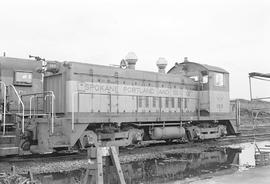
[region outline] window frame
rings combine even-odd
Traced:
[[[209,75],[206,75],[202,76],[202,84],[208,84],[209,82]]]
[[[192,76],[188,77],[195,82],[199,82],[199,76],[197,75]]]
[[[214,86],[217,87],[224,87],[225,85],[225,77],[224,73],[218,72],[214,72]],[[219,76],[221,77],[218,77]]]
[[[13,74],[13,84],[16,86],[27,86],[31,87],[33,84],[33,73],[32,71],[16,70],[15,70]],[[17,80],[17,73],[24,73],[31,74],[31,82],[26,82]]]

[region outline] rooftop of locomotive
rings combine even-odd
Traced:
[[[27,59],[16,58],[10,57],[0,56],[0,63],[5,63],[5,65],[0,67],[5,68],[17,68],[19,65],[21,69],[31,69],[41,67],[42,63],[35,60]],[[24,63],[30,63],[30,65],[24,65]]]
[[[131,69],[127,68],[123,69],[119,66],[121,65],[106,65],[96,64],[83,62],[71,61],[65,61],[65,63],[64,61],[65,65],[73,64],[78,65],[84,65],[96,67],[103,67],[109,69],[116,69],[124,71],[124,70],[129,71],[145,72],[154,73],[158,73],[158,71],[149,71],[145,70]],[[168,73],[162,73],[160,74],[164,74],[164,75]]]
[[[214,66],[205,64],[195,63],[197,62],[192,62],[185,60],[184,62],[180,63],[176,63],[173,67],[169,69],[167,73],[163,73],[151,71],[137,70],[134,71],[141,72],[158,73],[166,75],[167,74],[172,75],[176,75],[175,73],[171,73],[172,70],[178,67],[183,67],[189,65],[195,65],[199,67],[203,70],[218,72],[225,73],[229,73],[229,72],[219,67]],[[131,71],[135,69],[124,68],[126,69],[124,69],[120,68],[120,65],[110,66],[96,64],[88,63],[85,62],[85,63],[73,61],[66,61],[62,62],[57,62],[59,63],[63,63],[64,65],[68,65],[73,63],[76,65],[84,65],[93,66],[102,67],[110,69],[112,68],[122,70],[129,70]],[[37,63],[34,65],[41,65],[41,62],[35,60],[29,59],[16,58],[10,57],[0,56],[0,62],[10,62],[10,65],[12,65],[17,62],[26,62]],[[183,70],[183,73],[177,73],[178,75],[181,74],[185,75]],[[46,61],[49,62],[51,61]],[[55,62],[57,61],[52,61]]]
[[[176,63],[175,66],[174,66],[167,72],[169,73],[174,69],[178,67],[183,67],[189,65],[196,65],[204,70],[216,72],[225,73],[230,73],[222,68],[206,64],[202,64],[194,62],[192,62],[185,60],[184,62],[180,63]]]
[[[0,61],[2,62],[3,61],[10,62],[8,61],[13,62],[33,62],[37,63],[37,61],[35,60],[30,59],[26,58],[28,59],[22,58],[16,58],[12,57],[0,56]]]
[[[187,65],[192,65],[190,64],[196,65],[202,68],[202,70],[212,71],[216,72],[225,73],[230,73],[222,68],[206,64],[202,64],[194,62],[186,61],[185,61],[181,63],[176,63],[173,67],[169,69],[167,73],[163,73],[166,74],[175,75],[175,73],[171,73],[169,72],[175,68],[175,67]],[[113,68],[117,69],[118,68],[120,70],[124,70],[119,66],[121,65],[115,65],[111,66],[95,64],[89,63],[85,63],[73,61],[66,61],[66,63],[82,64],[96,66],[100,67]],[[157,72],[141,70],[134,69],[130,69],[126,68],[125,70],[134,70],[143,72],[156,73],[158,73]],[[182,74],[184,75],[184,70]],[[180,74],[182,73],[177,73]]]
[[[159,80],[165,79],[164,80],[168,79],[173,80],[178,80],[179,76],[185,76],[185,73],[183,72],[175,74],[162,73],[155,71],[157,72],[151,71],[146,71],[134,69],[128,69],[130,68],[123,69],[119,67],[114,66],[110,66],[87,63],[75,62],[71,61],[73,62],[63,62],[66,63],[62,65],[69,66],[71,66],[67,68],[73,68],[72,70],[79,73],[89,73],[89,69],[91,68],[95,70],[94,74],[95,73],[107,75],[114,75],[115,72],[118,72],[120,76],[121,75],[125,75],[131,78],[135,77],[138,78],[146,78],[144,79],[155,78],[155,80],[157,76],[160,76]],[[188,78],[186,79],[184,79],[189,81],[189,83],[192,83],[192,80]]]

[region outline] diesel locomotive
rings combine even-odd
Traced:
[[[165,69],[167,63],[164,58],[159,58],[157,62],[158,72],[140,71],[135,69],[137,60],[136,54],[130,52],[121,62],[120,66],[105,66],[86,63],[70,62],[46,61],[36,57],[37,60],[0,57],[0,78],[1,82],[0,107],[1,111],[0,122],[0,156],[37,153],[42,154],[66,150],[64,151],[82,150],[90,146],[126,146],[140,143],[145,140],[164,140],[169,143],[174,140],[191,141],[219,138],[228,135],[237,134],[239,124],[237,116],[230,110],[229,85],[229,73],[221,68],[188,61],[186,57],[183,63],[176,63],[166,74]]]

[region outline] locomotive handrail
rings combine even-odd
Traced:
[[[5,128],[6,122],[5,124],[6,120],[5,122],[6,118],[6,84],[2,81],[0,81],[0,83],[3,87],[4,85],[4,110],[3,125],[3,137],[5,134]]]
[[[44,99],[47,100],[45,99],[49,96],[51,96],[52,100],[51,107],[52,105],[51,109],[52,113],[51,111],[51,132],[53,135],[54,131],[54,104],[55,96],[53,92],[54,91],[47,91],[47,92],[52,94],[48,95],[45,95]]]
[[[22,133],[24,133],[24,106],[23,102],[16,89],[14,85],[11,84],[10,86],[11,86],[15,93],[18,99],[22,106]]]
[[[30,103],[29,107],[30,105],[29,109],[30,108],[29,116],[31,119],[32,116],[32,112],[31,114],[32,108],[32,99],[36,96],[32,95],[30,98]],[[34,113],[35,115],[35,112]]]
[[[43,91],[45,92],[34,93],[22,94],[21,97],[22,97],[31,96],[31,97],[30,98],[30,111],[31,111],[32,107],[31,109],[32,104],[31,106],[31,101],[32,99],[31,98],[33,98],[32,96],[35,96],[33,97],[37,97],[37,95],[44,95],[48,93],[52,94],[54,97],[54,95],[53,91]],[[30,112],[29,116],[30,115],[31,117],[32,113]],[[44,98],[43,96],[42,98]]]
[[[36,95],[49,93],[53,93],[53,91],[43,91],[45,92],[33,93],[23,94],[21,95],[22,97],[27,96],[31,96]]]
[[[44,96],[44,99],[45,101],[48,96],[51,96],[52,100],[51,101],[51,110],[52,108],[51,117],[51,133],[54,133],[54,104],[55,96],[53,91],[43,91],[45,92],[37,93],[32,93],[20,95],[23,97],[27,96],[31,96],[30,99],[30,119],[32,115],[31,111],[32,107],[32,102],[31,104],[32,98],[33,98],[38,95],[41,95],[48,94]]]

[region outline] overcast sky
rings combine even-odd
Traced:
[[[49,60],[89,62],[102,65],[119,64],[121,60],[130,51],[134,51],[139,58],[136,68],[142,70],[157,71],[156,60],[160,57],[165,57],[169,63],[167,69],[171,68],[177,62],[182,62],[184,57],[188,57],[190,61],[219,66],[230,72],[231,76],[230,80],[231,98],[249,98],[248,73],[254,71],[265,73],[270,73],[270,1],[256,0],[164,0],[139,0],[133,1],[123,0],[69,1],[65,0],[61,1],[53,0],[14,1],[10,0],[4,1],[0,0],[0,55],[4,52],[10,57],[27,58],[29,54],[41,56]],[[264,87],[262,91],[268,91]]]

